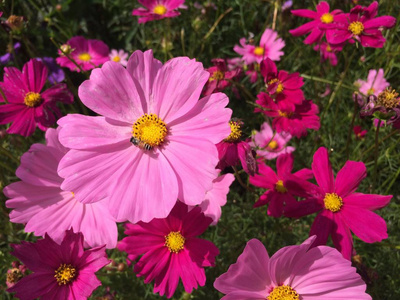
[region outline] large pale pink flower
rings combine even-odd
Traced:
[[[292,178],[288,185],[292,188],[309,192],[308,199],[299,202],[285,211],[285,215],[289,217],[299,217],[317,212],[319,212],[310,230],[310,235],[317,235],[314,245],[325,245],[330,235],[336,248],[341,252],[346,259],[350,259],[353,248],[353,239],[350,230],[358,237],[362,240],[368,243],[379,242],[387,237],[387,227],[384,219],[371,211],[384,207],[387,205],[392,197],[391,195],[385,196],[382,195],[355,193],[361,181],[366,177],[366,168],[363,162],[347,161],[343,168],[338,172],[335,180],[331,165],[329,159],[327,148],[320,147],[316,152],[313,159],[312,168],[314,176],[319,186],[317,186],[306,181]]]
[[[221,300],[236,300],[241,299],[252,300],[273,300],[282,299],[299,300],[336,299],[369,300],[373,299],[365,292],[366,285],[349,261],[345,260],[336,249],[326,246],[310,247],[315,237],[311,237],[300,245],[288,246],[281,249],[270,258],[263,244],[258,239],[253,239],[248,242],[243,252],[239,257],[236,263],[230,266],[227,272],[218,277],[214,283],[214,287],[225,295]]]
[[[65,180],[62,185],[63,190],[73,191],[77,200],[86,204],[109,197],[110,209],[113,215],[120,221],[128,220],[134,223],[167,216],[178,198],[188,205],[198,205],[203,201],[205,195],[212,187],[212,181],[216,178],[215,168],[218,162],[218,154],[215,144],[230,134],[229,121],[232,110],[225,108],[229,100],[225,94],[218,93],[199,99],[200,94],[209,76],[200,63],[185,57],[174,58],[164,64],[154,58],[151,50],[146,52],[136,51],[130,58],[126,69],[121,65],[111,61],[104,64],[102,68],[93,70],[90,78],[79,87],[79,95],[83,103],[92,110],[103,116],[94,117],[79,115],[69,115],[58,121],[61,127],[60,140],[63,145],[71,149],[60,162],[59,173]]]
[[[168,217],[163,219],[154,219],[148,223],[140,222],[136,224],[126,224],[126,236],[118,245],[118,250],[127,252],[131,257],[137,255],[143,255],[134,267],[134,271],[139,276],[145,276],[144,282],[149,283],[154,280],[154,293],[165,295],[169,298],[173,296],[180,279],[181,279],[186,292],[191,293],[193,289],[204,285],[206,281],[204,267],[214,266],[215,258],[219,253],[218,248],[210,241],[197,238],[197,236],[203,233],[212,221],[212,219],[204,215],[199,206],[189,211],[188,206],[178,201]]]
[[[132,15],[137,16],[141,16],[138,21],[138,23],[145,23],[149,21],[158,20],[166,18],[170,18],[175,17],[181,15],[177,8],[187,8],[184,4],[185,0],[139,0],[137,1],[146,8],[140,8],[132,10]]]
[[[69,104],[73,102],[73,96],[65,84],[57,84],[42,92],[42,90],[48,78],[48,69],[44,63],[35,59],[32,59],[24,65],[22,72],[16,68],[12,67],[4,68],[4,82],[0,82],[0,86],[8,103],[0,106],[0,124],[12,123],[7,132],[11,134],[19,134],[23,136],[29,136],[33,134],[37,125],[41,130],[45,131],[56,122],[56,116],[61,118],[62,114],[56,104],[57,101]],[[0,100],[3,100],[0,94]]]
[[[386,89],[390,85],[386,80],[384,77],[384,70],[382,69],[377,70],[369,70],[367,81],[360,79],[356,81],[356,84],[360,86],[359,88],[360,92],[364,94],[365,95],[373,95],[377,96]]]
[[[60,245],[56,243],[47,234],[45,238],[34,243],[23,241],[20,245],[15,244],[11,246],[15,249],[11,254],[18,258],[32,273],[18,281],[14,286],[8,289],[8,292],[16,292],[15,296],[22,300],[29,300],[38,298],[43,299],[70,299],[83,300],[88,298],[91,294],[101,283],[94,273],[109,263],[103,246],[87,250],[84,250],[83,243],[83,234],[68,230]]]
[[[50,127],[46,133],[46,145],[40,144],[33,144],[29,150],[21,158],[21,164],[15,173],[22,181],[13,183],[4,188],[4,194],[11,199],[6,201],[6,206],[13,209],[10,213],[10,222],[26,224],[25,231],[32,232],[37,236],[44,236],[46,232],[54,241],[61,243],[66,230],[73,228],[74,232],[82,232],[86,243],[92,247],[106,244],[108,248],[115,248],[118,236],[116,222],[109,212],[107,203],[105,200],[89,204],[83,204],[76,200],[73,192],[60,189],[63,179],[57,175],[57,169],[59,162],[68,150],[59,143],[58,132]]]
[[[260,44],[257,46],[246,44],[246,39],[244,38],[240,39],[241,48],[238,44],[234,46],[234,51],[241,55],[243,60],[246,64],[250,64],[254,62],[261,63],[262,60],[269,58],[274,61],[279,61],[281,56],[284,54],[281,50],[285,45],[285,42],[280,38],[278,38],[278,34],[274,30],[267,28],[264,32],[261,37]]]

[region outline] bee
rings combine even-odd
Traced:
[[[142,141],[141,140],[134,137],[131,137],[130,142],[137,147],[143,150],[147,150],[148,151],[153,149],[153,146],[150,145]]]

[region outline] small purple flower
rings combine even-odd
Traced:
[[[41,58],[37,58],[37,60],[41,61],[45,64],[48,69],[49,73],[48,74],[48,79],[51,84],[55,84],[64,81],[65,77],[65,74],[63,70],[59,67],[54,58],[50,57],[45,57]]]
[[[8,53],[4,54],[5,55],[0,56],[0,63],[1,65],[5,65],[9,63],[9,62],[13,60],[13,55],[11,49],[8,49]],[[14,47],[14,52],[17,53],[20,51],[21,46],[22,45],[18,42],[14,44],[13,49]]]

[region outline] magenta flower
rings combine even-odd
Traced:
[[[76,36],[68,40],[66,44],[69,49],[69,56],[80,66],[83,71],[91,70],[101,65],[110,60],[109,57],[109,47],[103,42],[99,40],[91,39],[88,40],[81,36]],[[59,50],[58,52],[60,56],[56,60],[60,66],[69,68],[72,71],[80,72],[80,69],[66,56]]]
[[[214,92],[222,92],[226,88],[232,84],[228,81],[236,77],[240,73],[240,69],[236,69],[229,72],[225,59],[213,59],[212,62],[215,65],[207,69],[206,69],[210,74],[209,80],[205,86],[203,93],[206,96],[211,94]]]
[[[15,296],[23,300],[34,299],[40,297],[42,299],[87,299],[96,288],[101,284],[94,273],[109,263],[103,246],[86,250],[83,249],[83,235],[69,230],[60,244],[56,243],[48,236],[34,243],[22,241],[19,245],[13,244],[14,251],[10,253],[18,258],[33,273],[21,279],[12,287],[7,290],[9,292],[16,292]]]
[[[264,109],[255,108],[255,112],[261,112],[267,116],[274,118],[271,127],[279,133],[285,131],[298,138],[307,135],[307,129],[319,130],[320,126],[320,120],[317,115],[319,111],[318,106],[313,103],[312,100],[304,100],[301,105],[294,105],[287,101],[282,101],[275,103],[266,93],[260,92],[257,97],[256,103],[263,107]]]
[[[327,60],[329,60],[329,61],[332,66],[336,66],[338,62],[337,58],[336,53],[342,50],[343,46],[341,45],[330,45],[326,42],[322,42],[316,45],[315,45],[313,49],[317,51],[319,50],[320,51],[321,61],[323,62]]]
[[[304,96],[303,92],[300,88],[304,85],[303,78],[297,72],[292,74],[282,70],[278,71],[276,66],[274,62],[268,58],[263,60],[260,67],[262,75],[267,86],[267,91],[271,97],[272,97],[277,101],[287,100],[295,104],[300,104],[304,101]]]
[[[268,209],[268,215],[275,217],[280,217],[286,208],[297,203],[297,202],[294,196],[307,196],[306,192],[298,194],[298,190],[289,188],[286,185],[286,180],[292,176],[295,176],[305,180],[312,178],[312,172],[308,169],[303,169],[293,174],[291,174],[293,167],[294,158],[292,154],[283,154],[278,157],[276,162],[277,170],[277,174],[268,166],[259,160],[258,168],[259,172],[253,176],[250,176],[249,180],[252,185],[267,189],[267,190],[258,200],[253,207],[258,207],[269,204]]]
[[[141,16],[138,21],[138,23],[145,23],[149,21],[158,20],[166,18],[171,18],[176,17],[180,15],[180,12],[176,9],[181,8],[187,8],[184,4],[185,0],[139,0],[137,1],[146,8],[140,8],[132,10],[132,15],[137,16]]]
[[[300,300],[332,299],[373,300],[366,292],[366,285],[349,261],[345,260],[336,249],[326,246],[310,247],[315,237],[311,237],[300,245],[288,246],[281,249],[270,258],[263,244],[258,239],[253,239],[248,242],[243,252],[239,257],[236,263],[230,266],[227,272],[218,277],[214,283],[215,288],[226,295],[221,300],[249,299],[254,300],[276,300],[281,299]]]
[[[109,55],[109,59],[112,61],[114,61],[126,67],[128,63],[128,60],[129,54],[123,50],[118,50],[112,49]]]
[[[244,62],[249,65],[254,62],[261,63],[262,60],[269,58],[274,61],[279,61],[281,56],[284,54],[281,50],[285,45],[285,42],[280,38],[278,38],[277,32],[267,28],[264,32],[261,37],[260,43],[258,46],[250,45],[246,44],[246,39],[244,38],[240,39],[241,48],[238,44],[234,46],[234,51],[241,55]]]
[[[56,117],[61,117],[62,115],[55,102],[59,101],[68,104],[73,103],[73,95],[67,88],[66,84],[57,84],[42,92],[44,86],[48,77],[48,70],[44,63],[32,58],[30,61],[23,66],[22,72],[16,68],[12,67],[8,67],[4,68],[4,81],[0,83],[0,87],[4,93],[7,104],[0,106],[0,124],[7,124],[12,122],[11,126],[8,128],[7,133],[14,134],[19,134],[26,137],[34,133],[36,126],[45,131],[56,122]]]
[[[209,76],[200,63],[185,57],[174,58],[163,65],[153,57],[153,52],[150,50],[146,52],[136,51],[130,58],[126,69],[120,64],[111,61],[104,64],[102,68],[93,70],[89,79],[82,83],[79,89],[79,97],[85,105],[102,116],[93,117],[74,114],[62,118],[58,123],[62,128],[60,132],[60,143],[71,149],[61,160],[58,171],[65,180],[60,187],[64,190],[73,191],[77,200],[87,204],[109,197],[110,209],[114,217],[119,221],[129,220],[134,223],[168,216],[178,198],[188,205],[198,205],[204,200],[204,196],[212,187],[212,182],[216,177],[215,168],[218,162],[218,153],[215,145],[231,133],[228,124],[232,111],[224,107],[229,103],[226,94],[218,93],[199,99],[200,94]]]
[[[250,144],[251,147],[256,148],[257,155],[267,160],[271,160],[283,154],[288,153],[292,153],[296,149],[291,146],[286,146],[292,137],[289,133],[283,132],[278,133],[274,133],[270,125],[265,121],[261,126],[260,132],[255,131],[253,134],[253,140]]]
[[[25,231],[32,232],[37,236],[43,236],[47,233],[55,242],[60,243],[64,236],[66,230],[72,228],[76,232],[83,232],[86,244],[92,247],[106,244],[108,248],[115,248],[118,236],[116,222],[109,212],[107,202],[101,201],[90,204],[83,204],[76,200],[73,192],[60,189],[63,179],[57,175],[57,169],[59,162],[68,150],[62,146],[58,140],[58,131],[51,128],[46,133],[46,145],[40,144],[33,144],[28,152],[21,157],[21,164],[15,173],[22,181],[13,183],[4,188],[4,194],[10,199],[6,201],[6,206],[13,209],[10,213],[10,222],[26,224]]]
[[[378,242],[387,237],[387,229],[385,221],[379,216],[371,211],[387,206],[392,196],[387,196],[371,194],[364,194],[355,192],[361,182],[366,176],[366,168],[363,162],[347,161],[343,168],[338,172],[335,180],[326,148],[321,147],[316,152],[313,159],[312,168],[318,187],[306,181],[300,181],[293,178],[289,185],[290,187],[304,190],[309,192],[308,199],[297,203],[284,212],[287,217],[299,217],[317,212],[319,212],[310,230],[310,236],[317,235],[314,245],[325,245],[330,234],[336,248],[342,253],[345,258],[350,260],[353,247],[353,241],[350,230],[358,237],[362,240],[368,243]]]
[[[171,299],[176,289],[180,278],[181,279],[186,292],[191,293],[193,289],[204,285],[206,281],[204,267],[214,266],[215,258],[219,253],[218,248],[210,241],[197,238],[197,236],[203,233],[211,223],[212,219],[204,215],[199,206],[189,211],[188,206],[178,201],[168,217],[163,219],[153,219],[150,223],[139,222],[136,224],[126,224],[126,236],[118,245],[118,250],[127,252],[130,255],[143,255],[133,268],[138,277],[145,276],[144,282],[149,283],[154,280],[154,292]]]
[[[353,43],[355,40],[360,42],[363,47],[382,48],[386,40],[382,34],[382,28],[392,28],[396,23],[396,18],[389,16],[383,16],[375,18],[378,12],[378,2],[375,1],[367,7],[363,7],[358,5],[351,9],[350,13],[338,15],[335,20],[336,22],[334,30],[329,30],[326,35],[328,43],[333,44],[341,44],[347,41]]]
[[[368,95],[373,95],[377,96],[386,89],[390,85],[386,80],[384,77],[384,70],[382,69],[377,70],[369,70],[367,81],[362,80],[360,79],[356,81],[356,83],[359,87],[359,91],[365,95],[370,96]]]
[[[304,44],[312,44],[320,41],[322,38],[325,32],[330,30],[337,21],[337,17],[343,12],[340,10],[334,10],[330,13],[330,7],[328,3],[322,0],[317,6],[315,11],[307,9],[291,10],[291,14],[298,16],[313,19],[313,21],[307,23],[295,29],[288,31],[294,36],[300,36],[309,33],[311,34],[304,40]]]
[[[367,130],[362,130],[361,126],[358,125],[353,127],[353,131],[356,137],[356,139],[363,139],[367,133]]]

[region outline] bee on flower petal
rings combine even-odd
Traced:
[[[130,142],[137,147],[143,150],[145,150],[149,151],[153,149],[153,147],[152,146],[137,138],[133,137],[131,137]]]

